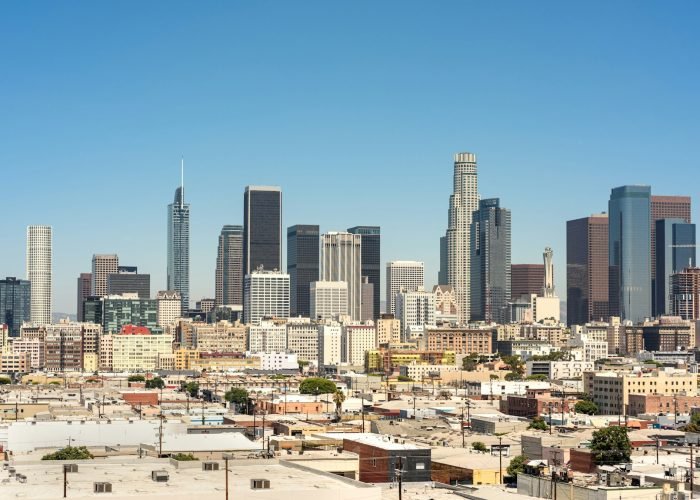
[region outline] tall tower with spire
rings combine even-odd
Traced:
[[[546,247],[543,253],[544,271],[544,277],[543,296],[548,298],[555,297],[554,284],[553,252],[553,251],[550,247]]]
[[[173,203],[168,205],[167,251],[167,289],[171,291],[177,291],[181,294],[183,311],[189,309],[189,247],[190,225],[190,205],[185,203],[184,190],[184,159],[181,163],[181,185],[176,189]]]

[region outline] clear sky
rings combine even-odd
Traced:
[[[435,283],[439,259],[439,239],[446,227],[454,152],[469,151],[478,154],[480,192],[513,211],[513,263],[540,262],[543,247],[554,247],[558,293],[565,295],[565,220],[606,210],[610,187],[623,184],[652,184],[654,193],[697,195],[699,131],[700,3],[696,1],[501,2],[439,1],[248,1],[216,2],[32,2],[5,2],[0,13],[0,168],[2,183],[0,275],[25,276],[25,225],[50,223],[54,228],[54,311],[75,312],[76,276],[90,270],[92,253],[119,253],[120,262],[152,275],[152,292],[165,288],[166,252],[166,209],[179,182],[179,158],[184,155],[186,196],[191,205],[191,300],[213,295],[217,236],[223,224],[241,224],[245,184],[280,184],[284,194],[284,224],[319,223],[323,231],[371,224],[383,227],[383,258],[425,260],[428,285]]]

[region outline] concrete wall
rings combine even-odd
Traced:
[[[626,488],[603,488],[595,489],[576,486],[571,483],[556,483],[556,494],[553,490],[551,479],[520,474],[517,479],[518,489],[518,494],[541,498],[555,498],[559,500],[656,500],[662,491],[661,487],[645,488],[634,487]]]

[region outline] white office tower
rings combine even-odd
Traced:
[[[436,316],[435,293],[425,291],[421,286],[420,290],[408,292],[404,291],[396,295],[396,317],[400,320],[402,330],[404,333],[404,340],[411,336],[410,331],[426,326],[434,326]]]
[[[367,351],[377,348],[376,339],[376,330],[373,322],[359,324],[349,324],[343,326],[342,347],[342,361],[353,366],[364,366],[365,362],[365,355]]]
[[[182,315],[182,301],[181,294],[176,291],[159,291],[157,294],[157,325],[163,327],[175,323]]]
[[[550,247],[546,247],[543,253],[544,269],[544,276],[543,297],[549,298],[550,297],[555,297],[554,282],[553,255],[553,251]]]
[[[318,281],[310,283],[310,296],[311,318],[315,320],[321,321],[329,319],[337,319],[348,314],[348,286],[346,282],[342,281]]]
[[[244,324],[258,324],[264,318],[288,318],[290,313],[290,278],[289,274],[276,271],[270,271],[260,268],[244,277]]]
[[[43,225],[33,225],[27,227],[26,269],[28,280],[31,284],[30,297],[30,315],[31,323],[40,324],[51,324],[52,308],[52,227]]]
[[[348,308],[349,314],[353,320],[361,320],[361,293],[362,289],[361,272],[361,242],[362,235],[343,232],[331,232],[322,235],[321,250],[321,281],[343,281],[347,283],[348,291]]]
[[[318,358],[319,368],[321,369],[325,366],[336,366],[342,362],[342,328],[340,324],[336,323],[318,324]]]
[[[391,314],[395,314],[396,295],[402,291],[413,291],[424,288],[424,263],[416,261],[393,261],[386,264],[386,294],[385,298],[387,307],[387,312]]]
[[[248,326],[248,351],[253,353],[264,352],[285,352],[287,348],[287,342],[286,325],[283,324],[279,325],[271,321],[262,321],[258,324]]]
[[[461,323],[469,322],[470,302],[470,276],[471,262],[470,235],[473,212],[478,210],[479,197],[478,192],[476,155],[471,153],[456,153],[454,160],[453,192],[450,198],[450,204],[448,214],[449,223],[446,235],[447,241],[447,283],[454,288],[458,309],[458,316]]]
[[[296,354],[299,360],[309,362],[314,365],[317,365],[318,357],[318,353],[319,333],[317,324],[308,318],[290,318],[286,324],[287,346],[287,352]]]
[[[104,296],[108,295],[108,276],[112,274],[118,274],[118,264],[119,266],[118,256],[114,254],[94,254],[92,260],[91,289],[91,296]]]
[[[531,295],[531,304],[532,314],[534,322],[539,322],[546,319],[552,319],[558,323],[560,320],[560,300],[556,295],[554,285],[553,252],[551,248],[547,247],[543,252],[544,270],[544,278],[542,292],[542,296]]]

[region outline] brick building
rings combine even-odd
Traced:
[[[453,351],[457,354],[469,354],[473,353],[482,354],[490,354],[493,352],[492,347],[492,328],[480,328],[446,327],[442,326],[440,327],[426,327],[427,347],[428,351]]]
[[[661,413],[670,414],[678,413],[681,414],[689,414],[692,407],[696,407],[700,406],[700,396],[690,395],[667,396],[658,394],[629,394],[628,413],[631,416],[636,416],[644,414],[657,414]]]
[[[383,483],[392,482],[397,479],[397,469],[401,470],[403,482],[431,482],[431,448],[421,448],[400,438],[396,438],[375,434],[354,434],[343,438],[343,450],[358,454],[360,462],[359,481],[369,483]]]

